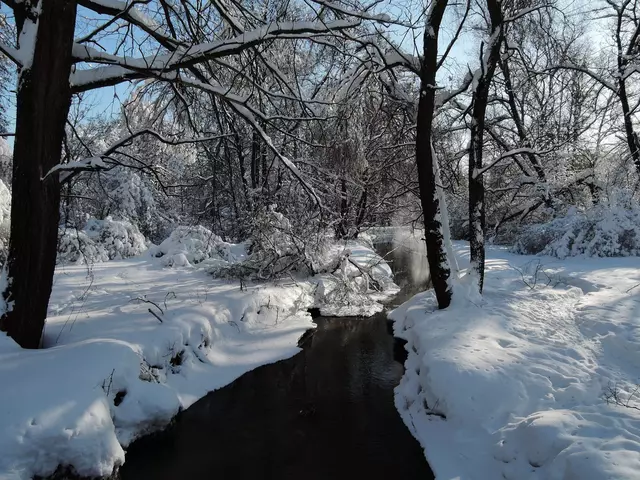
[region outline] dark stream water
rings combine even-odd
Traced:
[[[139,440],[130,446],[120,476],[122,480],[229,479],[432,479],[433,475],[424,457],[422,449],[407,429],[394,406],[393,390],[403,374],[404,348],[392,337],[385,313],[369,318],[316,318],[317,330],[309,331],[301,340],[302,352],[287,360],[260,367],[242,376],[228,386],[211,393],[177,416],[174,423],[164,432]]]

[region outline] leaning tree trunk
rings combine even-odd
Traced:
[[[421,69],[421,83],[417,122],[416,155],[421,202],[425,227],[425,240],[430,273],[439,308],[445,308],[450,305],[452,294],[449,282],[450,268],[444,243],[442,222],[442,211],[436,188],[435,164],[436,160],[432,146],[432,130],[435,106],[435,93],[437,62],[438,31],[448,0],[435,0],[432,4],[428,14],[424,37],[424,56]]]
[[[6,268],[8,281],[4,294],[7,308],[0,322],[0,326],[23,348],[39,348],[52,287],[56,257],[60,199],[60,191],[57,175],[45,176],[60,160],[66,120],[71,101],[69,78],[72,60],[71,56],[77,4],[74,0],[40,0],[41,6],[35,1],[23,3],[26,13],[24,22],[30,22],[29,16],[37,15],[37,33],[31,65],[27,65],[21,70],[17,96],[17,113],[13,165],[10,245]]]
[[[471,268],[477,276],[479,290],[482,294],[484,279],[485,257],[485,208],[483,172],[483,150],[486,108],[488,102],[489,90],[499,57],[502,38],[502,26],[503,20],[500,0],[486,0],[491,20],[491,36],[479,71],[473,96],[472,118],[470,124],[470,137],[468,171],[469,187],[469,220],[470,252]]]

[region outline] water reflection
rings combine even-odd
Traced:
[[[244,375],[228,386],[210,394],[179,415],[174,425],[159,435],[138,441],[128,450],[126,463],[120,474],[122,479],[242,479],[247,478],[368,479],[433,479],[420,447],[400,419],[393,402],[393,391],[403,372],[403,366],[394,359],[394,339],[388,334],[386,318],[380,315],[371,319],[319,318],[317,330],[305,339],[303,352],[290,359],[262,367]]]

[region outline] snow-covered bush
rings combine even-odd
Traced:
[[[163,257],[163,261],[166,266],[186,266],[192,264],[198,264],[207,260],[216,260],[220,263],[232,262],[236,260],[237,253],[233,245],[226,242],[220,237],[203,226],[181,226],[175,229],[160,245],[151,247],[150,252],[155,257]]]
[[[393,276],[390,266],[372,249],[356,242],[348,242],[346,248],[340,251],[338,256],[332,258],[330,265],[326,266],[323,272],[313,278],[317,285],[315,292],[315,303],[320,309],[322,315],[336,316],[371,315],[382,310],[381,301],[385,301],[398,292],[398,287],[393,280]],[[337,253],[334,246],[333,253]]]
[[[82,230],[78,230],[74,228],[65,228],[60,230],[58,240],[58,246],[57,263],[62,264],[88,264],[102,262],[109,260],[106,250],[96,243]]]
[[[61,230],[58,242],[58,263],[92,263],[131,257],[146,251],[147,245],[145,238],[140,232],[136,226],[129,222],[113,220],[110,216],[103,220],[90,218],[82,230],[67,228]]]
[[[517,253],[528,254],[541,254],[555,256],[559,258],[582,255],[593,257],[640,256],[640,207],[630,195],[619,193],[606,202],[597,205],[583,211],[571,208],[565,216],[557,218],[547,223],[528,226],[519,236],[512,249]]]
[[[313,228],[302,229],[293,224],[290,220],[277,210],[274,204],[259,210],[253,219],[250,237],[248,241],[248,256],[244,261],[223,267],[213,272],[217,276],[247,278],[261,280],[273,279],[296,273],[304,275],[311,275],[317,272],[326,261],[325,237]]]
[[[147,243],[145,237],[140,232],[137,226],[127,221],[115,221],[110,216],[103,220],[89,219],[83,231],[96,243],[102,246],[106,251],[110,260],[130,257],[138,255],[147,250]]]

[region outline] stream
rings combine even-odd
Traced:
[[[260,367],[243,375],[227,386],[210,393],[178,415],[172,424],[164,431],[138,440],[129,447],[125,464],[120,471],[121,480],[232,479],[415,479],[428,480],[434,478],[420,446],[407,429],[394,406],[394,389],[403,374],[406,355],[403,344],[392,336],[390,324],[384,312],[369,318],[316,317],[317,329],[308,331],[300,340],[301,352],[289,359]],[[381,244],[377,249],[393,258],[392,268],[398,280],[406,285],[398,300],[411,293],[410,283],[403,274],[412,255]]]

